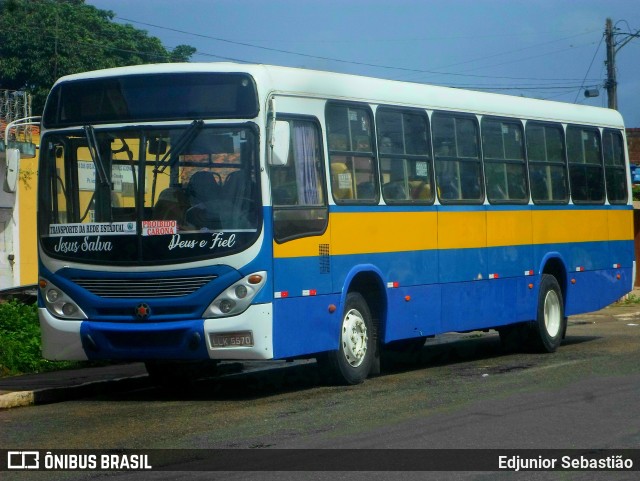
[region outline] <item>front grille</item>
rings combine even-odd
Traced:
[[[72,279],[73,282],[86,289],[95,295],[105,298],[150,298],[181,297],[191,294],[205,285],[217,277],[213,274],[208,276],[186,277],[181,277],[154,279]]]

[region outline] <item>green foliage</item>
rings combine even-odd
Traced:
[[[633,185],[632,190],[633,200],[636,201],[640,201],[640,185]]]
[[[25,90],[33,95],[33,114],[42,112],[48,91],[54,82],[61,76],[90,70],[140,64],[188,61],[196,49],[186,45],[179,45],[172,51],[166,50],[158,38],[149,36],[146,31],[137,29],[130,25],[117,24],[112,21],[115,15],[112,11],[101,10],[85,4],[83,0],[0,0],[0,89]]]
[[[14,300],[0,303],[0,376],[39,372],[76,366],[80,363],[60,362],[52,362],[43,359],[41,354],[40,331],[36,304],[24,304]]]
[[[640,304],[640,296],[633,294],[629,294],[617,302],[617,305],[633,305]]]

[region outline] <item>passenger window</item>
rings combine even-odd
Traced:
[[[327,123],[331,181],[333,197],[337,203],[373,203],[378,201],[378,186],[376,166],[373,150],[373,140],[371,114],[368,108],[357,106],[338,104],[329,104],[326,113]]]
[[[274,222],[274,236],[277,241],[283,241],[305,235],[321,234],[325,230],[328,217],[324,191],[321,146],[317,123],[305,120],[290,120],[291,136],[288,161],[285,166],[272,166],[270,172]]]
[[[483,118],[482,123],[482,136],[487,197],[490,203],[527,203],[529,198],[526,179],[526,168],[524,152],[524,137],[521,122]]]
[[[434,113],[432,121],[436,179],[439,199],[443,203],[468,203],[479,204],[483,202],[482,175],[479,151],[479,142],[478,127],[475,117],[442,113]]]
[[[432,203],[434,196],[432,186],[430,141],[429,137],[428,118],[425,113],[410,111],[404,111],[381,108],[376,112],[376,123],[378,135],[379,157],[382,182],[382,194],[386,203]]]
[[[564,149],[564,139],[562,126],[557,124],[543,124],[535,122],[527,122],[526,129],[526,141],[529,170],[529,179],[532,198],[535,203],[549,203],[564,204],[568,202],[568,187]]]
[[[603,138],[605,172],[607,197],[611,204],[626,204],[628,199],[627,186],[627,181],[624,154],[624,149],[622,136],[619,131],[605,130]]]
[[[567,153],[569,165],[569,177],[572,200],[576,203],[604,203],[605,194],[601,147],[599,131],[593,128],[570,126],[567,129]]]

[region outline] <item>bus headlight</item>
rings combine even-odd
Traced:
[[[41,278],[39,281],[39,287],[47,309],[51,314],[59,318],[73,320],[87,319],[87,317],[80,307],[68,296],[60,289],[47,280]]]
[[[247,276],[233,284],[220,294],[208,307],[203,314],[203,318],[214,317],[222,317],[236,315],[245,311],[250,305],[253,299],[265,284],[266,280],[267,271],[261,271]]]

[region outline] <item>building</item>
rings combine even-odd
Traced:
[[[627,128],[626,131],[629,155],[629,159],[632,164],[640,165],[640,128]]]

